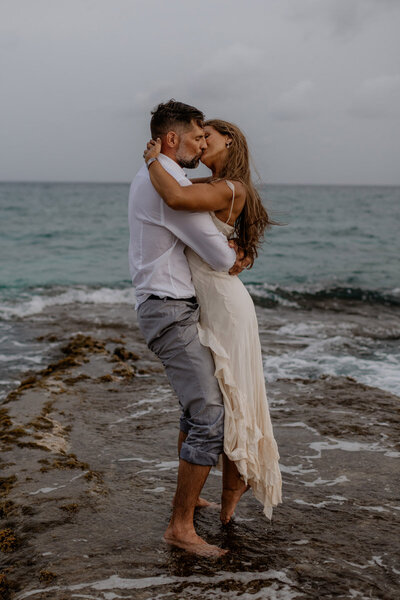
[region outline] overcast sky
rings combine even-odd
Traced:
[[[237,123],[247,136],[256,167],[267,183],[294,183],[400,184],[400,0],[150,0],[0,0],[0,180],[49,181],[130,181],[142,162],[143,148],[148,139],[150,111],[155,105],[172,97],[200,107],[209,118],[218,117]]]

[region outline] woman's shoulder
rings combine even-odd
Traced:
[[[241,194],[245,195],[246,193],[246,187],[244,183],[240,180],[223,178],[218,178],[220,179],[212,179],[209,183],[216,185],[217,184],[222,186],[227,185],[233,192],[233,188],[235,190],[235,194]]]
[[[246,196],[246,188],[242,181],[238,180],[230,179],[224,179],[225,182],[235,195],[236,198],[245,198]]]

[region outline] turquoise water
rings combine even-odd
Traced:
[[[362,382],[400,394],[400,284],[399,187],[265,186],[259,189],[272,218],[282,223],[267,232],[265,244],[253,269],[242,273],[241,277],[257,304],[261,331],[277,331],[263,345],[267,381],[285,377],[318,377],[325,374],[348,375]],[[23,370],[39,368],[45,363],[47,349],[35,339],[32,323],[49,309],[62,305],[91,305],[91,311],[99,311],[98,321],[115,305],[134,306],[134,293],[129,278],[127,209],[129,184],[23,184],[1,183],[0,189],[0,398],[19,381]]]
[[[399,271],[400,239],[398,234],[399,222],[400,187],[368,187],[272,186],[262,188],[262,194],[266,205],[275,219],[287,225],[272,228],[267,234],[263,250],[253,269],[244,273],[242,279],[249,283],[276,285],[298,289],[311,285],[322,287],[342,286],[367,290],[391,291],[399,286]],[[1,289],[3,293],[16,293],[35,287],[59,285],[122,286],[129,284],[127,253],[128,235],[127,212],[128,184],[10,184],[2,183],[0,187],[0,221]]]

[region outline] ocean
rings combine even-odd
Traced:
[[[195,528],[203,538],[228,550],[226,557],[215,562],[164,545],[161,540],[169,519],[176,485],[179,408],[163,369],[142,340],[134,314],[135,297],[128,273],[128,184],[5,184],[0,184],[1,270],[0,305],[0,384],[2,463],[0,508],[2,562],[0,590],[15,599],[65,600],[75,598],[155,600],[298,599],[308,600],[362,598],[389,600],[398,596],[400,567],[398,557],[400,424],[398,417],[400,390],[400,306],[398,213],[400,187],[268,186],[260,187],[264,203],[278,225],[271,228],[253,269],[240,274],[256,305],[272,424],[279,450],[284,502],[274,509],[272,522],[263,517],[261,506],[250,491],[242,497],[231,525],[220,526],[218,506],[195,512]],[[217,504],[221,490],[221,473],[213,468],[201,494]]]
[[[272,218],[280,223],[267,231],[265,242],[253,269],[243,272],[241,277],[257,305],[267,381],[272,382],[280,378],[317,378],[323,375],[344,375],[366,384],[400,395],[400,309],[399,228],[400,187],[324,186],[267,185],[260,188],[263,200]],[[134,305],[134,293],[130,281],[127,256],[128,238],[127,207],[129,184],[35,183],[0,183],[0,249],[1,261],[0,294],[0,399],[19,383],[23,372],[42,368],[54,346],[37,340],[30,325],[41,317],[51,306],[72,304],[93,306],[93,312],[105,306]]]

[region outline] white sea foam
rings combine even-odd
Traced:
[[[65,485],[59,485],[61,486],[51,487],[47,487],[41,488],[38,490],[34,492],[30,492],[29,495],[36,495],[40,493],[46,494],[51,492],[52,491],[60,489],[66,487]]]
[[[381,506],[359,506],[360,509],[369,511],[374,512],[389,512],[389,511]]]
[[[311,318],[300,322],[285,323],[273,332],[274,337],[279,343],[291,348],[280,354],[266,355],[264,362],[265,368],[265,375],[268,382],[273,382],[280,378],[286,378],[291,379],[299,377],[317,378],[324,374],[336,376],[350,376],[360,383],[380,388],[396,394],[400,394],[400,353],[391,346],[380,347],[374,339],[354,335],[354,322],[340,322],[334,326],[328,321],[321,322]]]
[[[123,458],[117,459],[117,462],[126,462],[135,461],[143,463],[153,463],[156,461],[154,460],[150,460],[144,459],[140,457],[126,457],[128,458]]]
[[[54,586],[26,591],[17,596],[15,600],[23,600],[29,597],[53,591],[68,591],[72,592],[81,590],[90,589],[102,592],[106,590],[133,590],[146,589],[174,584],[187,584],[188,598],[191,590],[202,591],[200,586],[212,584],[212,590],[207,590],[207,597],[212,598],[211,591],[218,591],[221,598],[220,591],[215,588],[219,583],[226,584],[231,581],[246,584],[253,581],[272,581],[271,586],[262,589],[263,595],[245,594],[238,596],[232,591],[227,592],[226,598],[240,597],[242,599],[255,600],[255,598],[262,600],[267,597],[271,600],[290,600],[300,595],[292,589],[293,582],[288,577],[284,571],[270,570],[265,572],[220,572],[211,576],[201,575],[194,575],[187,577],[170,576],[162,575],[152,577],[136,578],[122,578],[117,575],[113,575],[104,580],[82,583],[69,586]],[[107,598],[106,594],[102,594],[103,599]]]
[[[158,471],[165,471],[177,469],[179,465],[179,461],[173,460],[175,461],[163,461],[154,465],[154,467],[150,469],[143,469],[137,472],[140,473]]]
[[[148,407],[148,408],[141,410],[136,411],[130,414],[125,417],[120,418],[117,420],[110,423],[110,426],[114,425],[131,420],[132,419],[136,419],[154,411],[152,407]]]
[[[303,422],[302,422],[298,421],[300,422],[286,423],[280,426],[287,427],[300,427],[308,430],[314,433],[318,433],[318,431],[310,426],[309,426]]]
[[[313,472],[317,471],[315,470],[317,469],[309,468],[304,468],[302,464],[291,466],[281,464],[279,465],[281,473],[285,473],[293,475],[301,475]]]
[[[320,477],[319,477],[315,480],[311,482],[307,482],[303,481],[301,483],[306,487],[332,486],[349,481],[349,479],[344,475],[342,475],[332,480],[325,480]]]
[[[311,503],[304,501],[300,499],[296,499],[293,501],[297,504],[309,506],[316,508],[322,508],[330,504],[328,501],[324,501],[317,503]]]
[[[329,441],[313,442],[308,446],[317,452],[317,454],[306,458],[321,458],[322,450],[340,450],[350,452],[358,452],[362,451],[373,452],[383,452],[385,456],[396,458],[400,457],[400,452],[391,451],[383,447],[377,442],[373,443],[363,442],[354,442],[332,438],[328,438]]]
[[[76,303],[83,304],[126,304],[134,306],[136,301],[134,291],[132,287],[120,289],[116,289],[104,287],[97,289],[86,288],[82,286],[65,289],[49,294],[35,294],[28,298],[23,299],[20,303],[3,302],[0,306],[0,318],[7,319],[18,317],[24,317],[34,315],[42,312],[49,307]]]
[[[325,330],[326,332],[326,326],[324,323],[320,323],[312,321],[303,322],[297,323],[292,323],[286,324],[280,327],[275,333],[278,335],[302,337],[306,338],[315,337],[316,334],[322,335],[322,337],[326,337]]]
[[[196,600],[199,598],[203,598],[206,600],[223,600],[221,599],[232,600],[291,600],[301,595],[286,584],[278,584],[274,582],[272,584],[262,588],[256,592],[247,593],[247,592],[229,590],[225,591],[218,587],[214,589],[208,589],[205,593],[202,587],[198,586],[190,586],[185,589],[185,597],[188,600]],[[159,596],[159,600],[162,600],[163,597]],[[164,596],[166,599],[168,596]]]
[[[68,484],[84,476],[89,472],[87,471],[83,471],[83,472],[69,479],[68,483],[55,486],[56,487],[46,487],[40,488],[40,489],[33,492],[30,492],[29,495],[36,495],[40,493],[46,494],[51,492],[57,490],[67,487]]]
[[[42,356],[33,356],[17,354],[7,354],[9,355],[0,354],[0,361],[3,362],[19,362],[24,361],[31,362],[36,364],[40,364],[42,362],[43,358]]]
[[[264,360],[264,371],[267,382],[274,382],[280,378],[294,379],[300,377],[317,378],[322,375],[343,376],[350,376],[360,383],[376,387],[400,395],[400,354],[388,353],[370,358],[363,358],[349,353],[349,339],[342,336],[337,336],[326,340],[314,341],[305,348],[283,353],[279,355],[266,356]],[[332,353],[333,349],[338,353]]]

